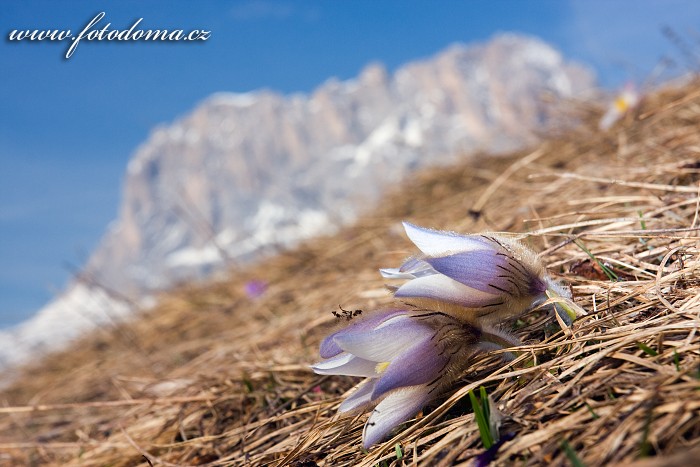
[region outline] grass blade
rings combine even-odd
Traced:
[[[656,351],[645,344],[638,341],[637,345],[643,352],[650,356],[655,357],[659,355]]]
[[[581,460],[573,449],[566,440],[561,440],[561,446],[567,458],[570,462],[573,467],[585,467],[585,464]]]
[[[482,401],[479,401],[472,391],[469,391],[469,396],[481,437],[482,443],[487,450],[494,444],[494,439],[491,433],[488,418],[488,399],[483,397],[486,393],[485,389],[481,386]],[[485,412],[483,404],[485,399],[487,407]]]
[[[590,252],[580,240],[575,240],[574,243],[580,248],[594,261],[595,261],[608,278],[612,281],[615,282],[619,281],[618,276],[609,268],[599,260],[598,261],[597,257]]]

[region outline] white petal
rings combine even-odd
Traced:
[[[378,269],[383,278],[393,279],[413,279],[415,276],[409,272],[401,272],[399,268],[386,268],[382,269]]]
[[[383,277],[393,279],[412,279],[418,277],[435,274],[437,273],[433,267],[425,260],[418,258],[411,258],[406,261],[398,268],[393,268],[379,269]]]
[[[350,332],[338,335],[334,338],[337,344],[344,350],[361,358],[379,363],[391,361],[400,354],[431,337],[434,332],[431,328],[405,315],[398,315],[387,320],[369,332]]]
[[[492,249],[493,247],[488,241],[478,236],[467,236],[461,235],[451,232],[439,231],[416,226],[407,222],[403,222],[406,233],[410,240],[425,254],[431,256],[440,256],[450,253],[487,249]]]
[[[410,315],[404,314],[393,316],[377,325],[373,330],[374,331],[388,327],[392,326],[395,327],[413,326],[418,325],[421,329],[425,326],[417,323]]]
[[[502,299],[497,295],[477,290],[460,283],[448,277],[441,274],[435,274],[414,279],[401,286],[395,293],[395,297],[400,298],[411,298],[411,297],[432,299],[456,304],[470,308],[478,308],[496,303]]]
[[[311,367],[315,373],[319,374],[334,375],[361,376],[367,377],[376,376],[376,362],[369,361],[348,353],[342,353],[335,357],[323,361],[316,364]]]
[[[353,410],[370,402],[372,393],[374,389],[377,380],[373,378],[363,382],[353,393],[342,402],[338,410],[340,412],[345,412]]]
[[[367,448],[383,439],[393,428],[414,416],[430,399],[427,386],[422,385],[398,389],[392,392],[377,405],[364,427],[363,436],[363,446]]]

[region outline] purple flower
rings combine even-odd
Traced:
[[[394,427],[412,417],[447,384],[451,383],[468,364],[475,353],[517,344],[514,339],[500,332],[484,331],[441,312],[424,311],[391,310],[378,313],[330,335],[321,343],[320,354],[325,360],[312,366],[315,372],[321,374],[359,376],[368,378],[340,405],[339,411],[344,412],[364,407],[378,401],[365,426],[363,434],[363,444],[366,448],[379,441]]]
[[[268,283],[262,280],[253,279],[245,283],[244,289],[247,296],[251,299],[256,299],[260,297],[264,294],[267,289]]]
[[[518,316],[534,306],[546,300],[549,294],[568,297],[568,292],[550,279],[536,254],[515,240],[499,234],[481,234],[465,235],[427,229],[403,222],[408,238],[421,250],[422,255],[410,258],[398,268],[379,270],[385,278],[409,280],[394,291],[395,297],[419,306],[444,311],[464,321],[490,325]],[[565,316],[569,315],[559,310]]]
[[[409,259],[398,269],[381,269],[383,277],[408,280],[394,291],[395,296],[409,303],[413,309],[384,311],[353,322],[347,327],[330,335],[321,343],[320,354],[324,360],[311,367],[318,374],[357,376],[366,378],[340,406],[339,411],[344,412],[375,405],[363,431],[363,444],[366,448],[384,438],[394,427],[411,418],[444,388],[455,380],[471,363],[475,354],[518,345],[518,340],[495,327],[507,319],[513,318],[552,297],[557,311],[568,322],[575,318],[574,305],[570,306],[568,291],[551,280],[536,254],[516,241],[499,234],[462,235],[425,229],[404,222],[407,235],[421,251],[421,255]]]

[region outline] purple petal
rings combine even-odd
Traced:
[[[372,395],[373,401],[385,393],[396,388],[430,383],[443,373],[450,358],[444,352],[440,353],[433,338],[415,346],[409,351],[399,356],[391,362],[377,382]]]
[[[355,376],[372,377],[377,375],[376,370],[376,362],[369,361],[355,356],[351,354],[343,353],[330,359],[318,363],[312,366],[313,371],[318,374]]]
[[[323,358],[329,358],[334,357],[342,352],[342,350],[333,339],[337,333],[335,333],[328,336],[321,342],[320,347],[320,356]]]
[[[262,296],[267,289],[268,285],[266,281],[260,280],[250,280],[245,284],[244,289],[247,296],[252,299],[258,298]]]
[[[493,245],[487,240],[479,236],[468,236],[460,235],[455,233],[428,229],[416,226],[407,222],[403,222],[404,228],[408,237],[424,254],[432,256],[439,256],[449,253],[488,249],[492,249]]]
[[[396,390],[383,399],[373,411],[364,428],[363,435],[363,446],[367,449],[372,445],[382,440],[393,428],[412,417],[429,401],[430,397],[426,386],[413,386]]]
[[[507,442],[515,438],[515,433],[506,433],[505,435],[501,436],[501,438],[488,449],[481,454],[478,455],[475,459],[474,467],[485,467],[489,466],[496,456],[501,447]]]
[[[377,380],[373,378],[365,381],[348,397],[342,402],[338,410],[341,413],[353,410],[366,404],[371,402],[371,397]]]
[[[470,308],[478,308],[491,305],[498,304],[500,300],[499,296],[494,293],[483,292],[466,286],[442,274],[427,276],[414,279],[401,286],[395,293],[395,297],[400,298],[424,298],[447,302]]]
[[[522,284],[522,274],[518,271],[511,270],[506,258],[502,253],[492,250],[479,250],[455,254],[443,257],[425,259],[436,271],[449,277],[463,284],[480,291],[495,294],[513,292],[517,289],[527,292],[530,284]]]
[[[407,313],[403,310],[384,310],[373,314],[365,318],[359,319],[354,319],[349,326],[333,333],[325,338],[320,345],[320,356],[323,358],[330,358],[335,356],[343,351],[334,340],[336,336],[350,332],[367,332],[381,324],[384,321],[396,316]]]
[[[431,337],[433,333],[432,329],[420,323],[406,315],[397,315],[383,322],[370,331],[351,329],[337,334],[334,339],[342,349],[359,357],[376,362],[388,362],[417,344]]]

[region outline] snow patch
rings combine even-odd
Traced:
[[[208,99],[211,104],[215,105],[232,106],[241,108],[250,107],[259,101],[257,92],[249,92],[247,93],[217,93]]]
[[[222,245],[228,245],[233,244],[236,239],[237,239],[238,235],[233,229],[228,228],[223,230],[217,234],[216,239],[217,244]]]
[[[526,44],[519,54],[515,56],[520,58],[524,63],[535,64],[548,69],[554,69],[561,66],[562,56],[555,49],[538,42],[531,42]]]
[[[306,239],[311,238],[326,229],[330,224],[328,216],[325,212],[318,210],[309,210],[301,211],[298,221],[298,234],[300,239]]]
[[[356,147],[353,164],[347,170],[348,176],[354,178],[360,176],[381,148],[391,146],[393,142],[400,138],[401,132],[399,126],[398,117],[392,116],[386,120],[369,135],[365,141]]]
[[[412,119],[407,122],[404,127],[403,136],[407,145],[414,147],[420,147],[423,143],[423,130],[420,122],[416,119]]]
[[[555,72],[551,77],[547,83],[559,93],[563,95],[572,95],[572,86],[571,81],[567,74],[562,72]]]
[[[171,268],[190,267],[199,267],[219,263],[223,261],[220,249],[211,243],[201,248],[189,247],[178,250],[168,255],[165,260],[166,265]]]
[[[30,319],[12,328],[0,332],[0,368],[6,368],[23,363],[36,356],[63,348],[72,340],[88,330],[108,324],[113,324],[130,315],[133,309],[126,303],[111,296],[103,289],[80,284],[75,284],[59,297],[48,304]]]

